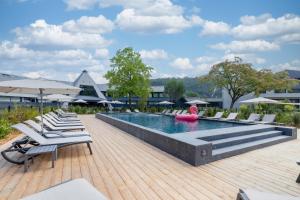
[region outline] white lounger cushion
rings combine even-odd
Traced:
[[[24,124],[20,123],[12,126],[14,128],[18,130],[35,141],[42,145],[47,145],[58,144],[56,145],[62,144],[81,143],[88,142],[92,142],[92,138],[89,136],[68,137],[56,138],[46,138],[42,136],[38,133]]]
[[[24,198],[21,199],[23,200],[106,200],[106,197],[95,188],[88,182],[84,179],[76,179],[71,181],[60,184],[40,192]]]
[[[45,125],[51,130],[57,131],[58,130],[72,130],[81,129],[85,129],[85,127],[83,126],[62,126],[58,127],[53,125],[46,120],[43,120],[44,125]],[[41,117],[39,116],[37,116],[36,119],[40,121],[41,121]]]
[[[300,197],[295,197],[284,194],[276,194],[269,192],[263,192],[252,189],[244,189],[240,191],[243,193],[244,193],[249,200],[300,200]]]
[[[77,136],[81,136],[86,135],[84,136],[89,136],[89,133],[86,131],[68,131],[64,132],[60,131],[49,131],[44,128],[43,130],[43,134],[44,134],[48,137],[56,137],[60,136],[64,137]],[[42,132],[42,128],[41,125],[32,120],[26,120],[28,121],[24,121],[24,123],[30,126],[35,130],[40,133]]]

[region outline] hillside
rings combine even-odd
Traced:
[[[186,77],[184,78],[175,78],[178,80],[182,80],[185,86],[186,93],[192,92],[196,93],[201,97],[207,98],[212,97],[221,97],[221,90],[219,89],[212,91],[212,87],[211,87],[207,84],[201,84],[198,78],[194,78]],[[160,78],[158,79],[151,79],[151,84],[152,86],[156,86],[165,85],[167,81],[171,79],[172,78]]]

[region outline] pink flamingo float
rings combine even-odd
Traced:
[[[191,114],[176,114],[175,117],[177,120],[188,121],[196,121],[198,118],[198,114],[197,116],[198,110],[197,106],[193,105],[191,106],[190,106],[189,110]]]

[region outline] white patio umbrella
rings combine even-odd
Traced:
[[[72,100],[73,99],[74,99],[73,97],[61,94],[50,94],[52,95],[48,95],[43,98],[49,100],[53,101],[64,102],[68,102]]]
[[[20,79],[22,80],[18,80],[4,81],[0,82],[0,92],[9,93],[31,94],[35,94],[40,96],[40,110],[42,118],[42,122],[41,126],[43,131],[43,96],[49,94],[77,94],[79,93],[81,89],[77,87],[72,86],[58,82],[54,81],[43,80],[33,79]]]
[[[79,100],[75,100],[74,103],[79,103],[86,104],[88,102],[82,99],[77,99]]]
[[[167,101],[162,101],[156,104],[160,105],[173,105],[174,103]]]
[[[125,104],[122,102],[117,100],[115,101],[111,101],[111,104]]]
[[[97,103],[101,104],[99,103],[106,104],[104,103],[109,104],[111,103],[111,102],[107,100],[102,100],[98,102]]]
[[[247,100],[242,101],[239,103],[248,104],[259,104],[263,103],[268,104],[279,104],[280,102],[275,100],[269,99],[262,97],[259,97],[255,98]]]
[[[185,103],[188,104],[193,105],[204,104],[210,104],[207,102],[203,101],[196,99],[197,100],[192,100]]]

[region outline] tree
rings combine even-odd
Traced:
[[[113,68],[107,72],[104,77],[110,82],[108,83],[110,92],[114,94],[114,97],[120,97],[127,96],[128,98],[129,107],[131,108],[132,100],[132,96],[137,96],[144,100],[148,97],[151,90],[150,83],[150,79],[151,75],[152,67],[149,66],[143,63],[139,53],[135,52],[132,48],[128,47],[121,50],[118,50],[115,56],[111,59],[111,63],[110,67]]]
[[[199,94],[195,92],[191,91],[188,91],[184,94],[188,97],[199,97]]]
[[[164,91],[169,96],[170,100],[175,101],[182,97],[185,92],[185,88],[183,83],[184,82],[179,80],[173,79],[169,80],[166,83]]]
[[[243,63],[242,59],[236,57],[234,61],[229,61],[227,60],[213,66],[208,75],[200,78],[201,81],[213,83],[214,86],[218,88],[222,88],[226,89],[231,99],[231,103],[230,108],[232,108],[235,102],[241,97],[249,93],[254,92],[258,94],[264,91],[270,90],[283,89],[283,88],[287,89],[291,87],[295,84],[295,81],[290,79],[287,74],[282,72],[278,73],[274,73],[269,70],[264,70],[258,71],[253,68],[251,64],[247,63]]]

